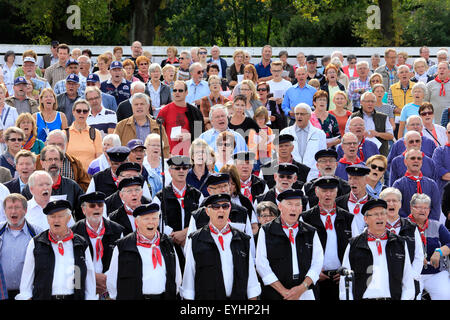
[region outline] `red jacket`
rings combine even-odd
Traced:
[[[352,77],[350,77],[349,71],[349,67],[348,65],[342,68],[344,73],[345,74],[346,74],[349,79],[350,79],[351,81]],[[354,70],[353,77],[354,78],[358,78],[359,76],[356,69],[356,65]]]

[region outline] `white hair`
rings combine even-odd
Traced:
[[[363,93],[360,98],[360,101],[364,101],[366,97],[366,96],[370,95],[374,95],[375,96],[373,92],[369,91],[367,91]]]
[[[202,65],[198,62],[191,64],[189,68],[189,72],[192,73],[195,68],[199,68],[203,69]]]
[[[84,55],[80,55],[77,60],[80,62],[82,57],[84,59],[85,59],[87,63],[91,66],[92,65],[91,60],[88,56]]]
[[[448,56],[448,52],[444,50],[440,49],[442,50],[439,50],[436,54],[437,57],[443,55],[445,55],[446,59]]]
[[[406,143],[409,139],[411,136],[415,135],[419,135],[420,138],[420,133],[416,131],[412,130],[413,131],[407,131],[404,136],[404,142]]]
[[[379,196],[381,200],[382,198],[384,201],[386,197],[391,194],[396,196],[399,201],[402,201],[402,194],[400,190],[396,188],[392,187],[388,187],[381,192]]]
[[[427,93],[427,89],[426,85],[423,82],[419,82],[414,85],[413,86],[411,92],[413,93],[416,91],[414,90],[421,89],[423,92],[425,96]]]
[[[420,194],[421,193],[415,193],[412,197],[410,201],[410,207],[416,206],[414,205],[417,203],[421,203],[425,204],[429,206],[431,205],[431,199],[428,195],[424,193]]]
[[[162,71],[161,66],[157,63],[152,63],[149,67],[149,73],[150,73],[156,70],[156,69],[160,71],[161,73]]]
[[[357,61],[356,68],[357,68],[361,66],[361,65],[365,65],[368,69],[369,67],[369,63],[367,61],[363,60],[358,62]]]
[[[143,82],[139,81],[134,81],[136,82],[132,82],[130,90],[134,92],[135,88],[138,86],[144,88],[145,91],[145,84]]]
[[[423,122],[420,116],[418,115],[412,115],[408,117],[406,121],[406,126],[408,126],[412,120],[418,119],[419,120],[421,125],[423,126]]]
[[[295,106],[294,111],[298,109],[296,108],[302,108],[306,110],[308,114],[309,113],[311,116],[312,111],[311,107],[308,104],[304,103],[300,103]]]
[[[64,143],[66,146],[67,142],[67,136],[65,132],[65,131],[59,129],[55,129],[50,132],[47,137],[47,142],[51,137],[55,136],[59,136],[63,138],[64,139]]]
[[[402,64],[404,65],[402,65],[398,66],[397,71],[398,72],[403,69],[406,69],[409,73],[410,69],[407,65]]]
[[[342,143],[345,142],[343,141],[347,139],[346,138],[354,136],[353,137],[357,140],[358,140],[357,136],[353,133],[351,132],[347,132],[343,135],[342,139]]]
[[[53,184],[53,182],[52,178],[49,173],[43,170],[36,170],[38,171],[34,171],[30,176],[28,182],[28,184],[30,188],[34,186],[35,184],[36,179],[42,176],[43,176],[47,177],[50,182],[50,184]]]
[[[217,110],[223,110],[228,118],[228,111],[227,107],[223,106],[225,105],[219,104],[215,104],[217,105],[212,106],[209,113],[209,118],[211,121],[213,113],[213,112]]]
[[[111,140],[114,147],[118,147],[121,146],[121,142],[120,137],[116,134],[106,134],[102,141],[103,145],[106,141]]]
[[[130,101],[131,105],[132,105],[135,99],[145,99],[147,105],[150,105],[150,98],[144,93],[136,93],[131,96]]]

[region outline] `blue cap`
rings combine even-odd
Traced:
[[[89,74],[86,80],[86,82],[94,82],[92,83],[100,82],[100,79],[98,75],[96,74]]]
[[[139,139],[132,139],[127,143],[127,147],[131,150],[133,150],[139,147],[142,147],[146,149],[146,148],[143,141]]]
[[[122,70],[123,66],[122,63],[119,61],[113,61],[110,65],[110,70],[116,68],[121,68]]]
[[[80,63],[76,60],[72,58],[68,59],[65,66],[67,67],[72,64],[80,65],[78,64]]]
[[[20,76],[18,77],[14,80],[14,85],[25,84],[27,84],[27,82],[25,78],[25,77]]]
[[[66,82],[69,81],[77,83],[79,83],[79,79],[78,75],[77,75],[73,73],[69,75],[68,75],[66,79]]]

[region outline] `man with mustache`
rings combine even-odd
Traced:
[[[15,193],[7,196],[3,202],[5,211],[6,221],[0,223],[0,264],[2,267],[6,282],[5,287],[8,292],[8,297],[11,301],[19,292],[20,282],[24,260],[25,260],[26,249],[30,240],[42,231],[39,227],[33,225],[26,221],[25,216],[27,212],[27,202],[26,198],[19,194]]]

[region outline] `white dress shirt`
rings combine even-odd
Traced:
[[[337,235],[336,234],[335,224],[336,214],[332,214],[334,215],[330,215],[333,228],[332,230],[326,229],[327,238],[326,239],[326,245],[324,249],[324,255],[323,270],[327,271],[330,270],[334,270],[338,269],[341,265],[338,255]],[[324,226],[326,226],[326,222],[327,216],[320,214],[320,218]]]
[[[49,225],[48,222],[47,217],[48,216],[43,213],[43,209],[36,201],[34,197],[28,201],[27,204],[27,212],[25,216],[26,220],[30,223],[38,227],[42,230],[44,231],[49,229]],[[70,229],[75,223],[75,222],[72,216],[71,217],[67,225]],[[52,201],[52,197],[51,196],[50,201]]]

